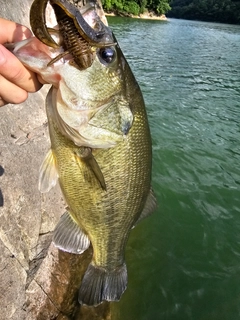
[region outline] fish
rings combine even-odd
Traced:
[[[40,168],[39,189],[43,194],[59,183],[67,205],[67,209],[56,226],[53,237],[53,244],[61,250],[79,255],[92,245],[93,251],[92,260],[83,276],[78,295],[79,304],[95,306],[105,301],[119,301],[127,286],[127,269],[125,259],[125,249],[131,230],[144,218],[150,215],[156,207],[156,199],[151,186],[152,156],[152,147],[150,130],[143,95],[126,59],[111,29],[101,22],[95,5],[86,7],[81,8],[78,12],[91,29],[101,36],[102,42],[85,37],[86,42],[91,42],[91,50],[85,51],[83,59],[86,63],[81,63],[64,45],[60,31],[45,28],[45,43],[39,35],[15,44],[12,50],[24,65],[38,74],[52,86],[46,98],[46,109],[51,146]],[[58,6],[70,19],[74,19],[68,12],[74,12],[73,4],[65,10],[65,0],[53,0],[54,6]],[[88,33],[83,27],[80,32]],[[45,10],[46,2],[40,10]],[[80,28],[75,21],[76,29]]]

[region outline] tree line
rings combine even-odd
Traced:
[[[143,13],[147,11],[152,12],[157,15],[165,14],[167,12],[171,9],[169,4],[170,0],[102,0],[103,7],[106,12],[113,12],[117,14],[130,15],[138,15]]]
[[[240,0],[102,0],[104,10],[107,12],[113,12],[119,15],[139,15],[147,11],[157,15],[165,14],[169,17],[196,20],[240,24]]]
[[[206,21],[210,21],[228,23],[240,24],[240,0],[171,0],[170,4],[171,10],[167,14],[168,17],[180,18],[185,19]]]

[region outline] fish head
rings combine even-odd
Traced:
[[[115,38],[110,28],[104,22],[105,16],[101,14],[101,8],[88,2],[87,4],[79,9],[63,0],[50,0],[60,25],[62,20],[58,18],[59,13],[62,9],[62,15],[66,14],[66,20],[74,23],[75,28],[71,29],[71,34],[77,31],[74,42],[79,40],[78,36],[82,37],[80,46],[76,46],[76,55],[72,54],[73,58],[69,55],[64,57],[64,63],[56,66],[56,72],[61,75],[61,80],[59,83],[59,89],[55,100],[57,107],[59,123],[62,133],[66,135],[78,145],[94,148],[104,148],[111,147],[123,140],[130,129],[133,121],[133,116],[128,101],[126,91],[126,83],[125,79],[127,63]],[[88,58],[82,64],[83,56]],[[85,49],[85,45],[89,45],[91,49]],[[76,56],[81,58],[77,60]]]
[[[59,126],[64,134],[68,132],[67,136],[79,146],[85,146],[93,148],[104,148],[113,147],[117,143],[125,139],[133,123],[133,116],[128,95],[128,83],[126,80],[128,73],[125,72],[127,68],[127,63],[118,45],[101,47],[95,49],[95,56],[92,65],[84,70],[80,70],[69,62],[59,67],[58,72],[61,76],[55,100],[59,117]]]
[[[80,104],[76,103],[71,104],[73,109],[77,109],[86,108],[86,109],[100,107],[105,102],[106,102],[120,94],[123,86],[123,81],[121,57],[119,57],[116,45],[111,47],[95,48],[95,54],[92,65],[86,69],[79,71],[78,68],[71,64],[71,62],[59,67],[59,72],[64,80],[64,85],[73,92],[74,92],[81,102]],[[67,76],[70,72],[71,77]],[[73,78],[77,81],[72,81]]]
[[[54,109],[52,113],[61,133],[70,139],[78,146],[84,146],[92,148],[107,148],[112,147],[125,139],[133,123],[133,116],[128,95],[128,87],[131,71],[111,30],[102,20],[101,11],[97,6],[90,3],[78,10],[74,5],[65,0],[50,0],[51,4],[55,10],[56,17],[59,21],[59,25],[56,29],[40,28],[46,24],[41,12],[37,36],[16,45],[13,52],[28,68],[40,74],[45,82],[52,84],[54,88],[51,92],[52,98],[46,100],[51,102],[47,109]],[[73,33],[72,41],[78,43],[74,48],[65,40],[71,38]],[[33,3],[44,3],[43,8],[39,10],[45,11],[46,1],[36,0]],[[53,45],[44,40],[49,36],[57,46]],[[60,26],[66,19],[67,28]],[[64,16],[63,21],[58,10],[59,8]],[[84,45],[90,46],[87,50]]]
[[[85,1],[84,5],[68,0],[34,0],[30,10],[30,22],[33,33],[39,40],[48,46],[55,48],[62,46],[65,51],[70,53],[73,57],[73,63],[81,69],[89,67],[92,63],[95,52],[92,47],[112,46],[110,29],[107,26],[105,17],[101,6],[95,1]],[[55,14],[55,18],[58,24],[58,28],[60,37],[57,42],[51,34],[52,30],[47,27],[46,20],[47,7],[50,7],[50,3]],[[55,58],[51,63],[56,62]]]

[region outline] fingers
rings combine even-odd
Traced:
[[[13,104],[21,103],[26,100],[28,96],[28,92],[35,92],[41,88],[42,84],[39,82],[36,74],[26,69],[18,59],[4,47],[0,44],[0,96],[2,99],[0,102],[3,105],[7,103],[15,103]]]
[[[20,87],[20,88],[29,92],[34,92],[40,89],[41,85],[38,80],[36,74],[25,68],[21,62],[9,51],[4,47],[0,44],[0,75],[10,82]],[[2,94],[1,90],[2,91],[0,86],[0,97]]]
[[[8,43],[20,41],[30,37],[32,34],[30,30],[26,27],[20,24],[1,18],[0,19],[0,27],[1,25],[0,32],[0,43]]]
[[[12,103],[16,104],[24,102],[27,99],[28,95],[27,91],[24,90],[5,79],[4,77],[0,76],[0,96],[1,100],[0,101],[0,105],[2,106],[8,103]]]
[[[33,72],[24,67],[24,65],[9,51],[5,48],[2,44],[9,42],[14,42],[22,40],[31,36],[31,33],[29,29],[21,25],[14,22],[3,19],[0,18],[0,99],[0,106],[9,103],[20,103],[26,100],[28,96],[28,92],[35,92],[42,87],[42,83],[39,82],[37,75]]]

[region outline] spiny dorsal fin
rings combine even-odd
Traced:
[[[79,148],[76,154],[90,167],[93,172],[95,176],[99,182],[102,188],[102,189],[106,191],[106,186],[105,182],[104,177],[100,168],[96,160],[92,154],[92,152],[91,148],[85,147],[81,147],[83,148]]]
[[[44,159],[40,168],[39,182],[38,187],[40,192],[45,193],[49,191],[50,189],[56,185],[58,178],[58,174],[57,170],[54,156],[52,150],[50,149]]]
[[[90,243],[90,242],[87,236],[81,229],[79,225],[75,222],[73,220],[68,212],[65,212],[60,219],[54,231],[53,240],[54,245],[61,250],[68,252],[77,254],[81,254],[83,252],[89,247]]]

